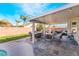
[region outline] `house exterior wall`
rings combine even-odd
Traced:
[[[75,30],[76,28],[76,33],[73,35],[75,35],[76,41],[78,41],[79,44],[79,17],[75,17],[75,18],[68,19],[67,24],[67,28],[69,32],[72,32],[74,28]],[[75,22],[77,24],[74,25],[71,23]]]

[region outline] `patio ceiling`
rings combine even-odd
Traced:
[[[54,12],[50,12],[44,15],[37,17],[34,18],[29,21],[33,22],[32,21],[40,23],[54,24],[66,24],[67,23],[67,19],[68,20],[71,18],[79,16],[79,4],[78,4],[71,6],[72,7],[65,8],[58,10],[57,10]]]

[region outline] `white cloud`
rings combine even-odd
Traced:
[[[24,12],[29,15],[34,15],[35,16],[40,14],[45,11],[44,10],[44,9],[47,4],[41,3],[28,3],[26,4],[21,4],[21,6]]]
[[[16,25],[16,21],[14,20],[19,20],[20,19],[18,14],[16,15],[11,16],[9,15],[4,15],[0,14],[0,20],[4,19],[9,21],[10,22],[14,25]]]
[[[14,5],[22,8],[22,11],[20,12],[23,12],[28,15],[35,16],[40,14],[45,11],[44,10],[44,9],[47,4],[41,3],[25,3],[23,4],[24,3],[17,5],[19,4],[16,5]],[[11,15],[7,14],[6,15],[4,14],[0,14],[0,19],[5,19],[12,23],[14,26],[16,24],[15,20],[18,19],[16,20],[20,19],[19,16],[21,15],[17,14],[19,12],[17,11],[16,10],[15,15]],[[22,24],[22,23],[21,22],[21,24]]]

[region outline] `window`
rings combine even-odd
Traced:
[[[72,22],[72,25],[76,25],[76,22]]]

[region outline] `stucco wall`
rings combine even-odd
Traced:
[[[27,33],[31,31],[31,29],[30,28],[18,27],[0,27],[0,36],[13,35],[22,34],[23,33]]]

